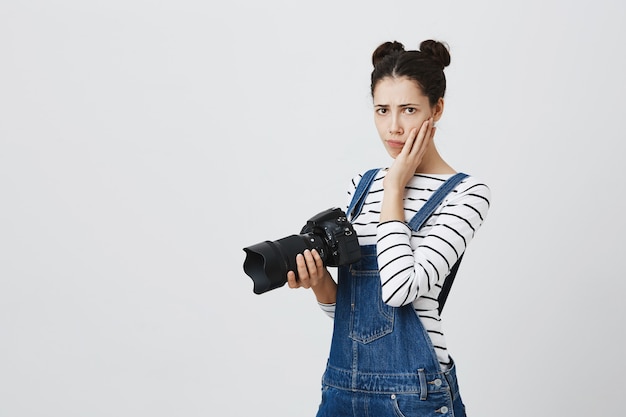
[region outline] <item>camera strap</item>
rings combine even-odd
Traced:
[[[425,222],[445,199],[448,194],[464,179],[469,176],[461,172],[452,176],[443,183],[431,196],[422,207],[407,224],[414,231],[419,230]],[[375,168],[365,172],[356,188],[351,201],[348,207],[347,214],[351,222],[360,214],[368,192],[380,168]],[[439,314],[441,314],[462,259],[463,253],[453,266],[445,280],[438,299],[439,303]]]

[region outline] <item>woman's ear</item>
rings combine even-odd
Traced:
[[[433,106],[432,111],[433,111],[432,115],[434,122],[438,121],[441,117],[443,113],[444,107],[444,100],[443,98],[439,98],[436,104]]]

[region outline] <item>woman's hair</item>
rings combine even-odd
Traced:
[[[450,64],[450,54],[447,46],[440,42],[433,40],[426,40],[420,43],[420,50],[405,50],[402,44],[396,41],[383,43],[377,47],[372,56],[372,60],[374,68],[371,75],[371,92],[372,96],[378,82],[387,77],[397,78],[404,77],[415,81],[429,100],[430,105],[434,106],[440,98],[444,97],[446,86],[446,80],[443,69]]]

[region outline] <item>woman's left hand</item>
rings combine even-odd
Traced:
[[[298,274],[298,280],[294,271],[289,271],[287,275],[287,280],[289,288],[311,288],[319,302],[330,304],[335,302],[336,298],[336,284],[326,267],[324,266],[323,261],[316,249],[311,250],[306,249],[303,253],[296,256],[296,262]]]

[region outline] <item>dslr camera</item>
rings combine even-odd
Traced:
[[[260,294],[282,286],[287,282],[287,271],[294,271],[299,280],[295,259],[297,255],[307,249],[311,250],[315,249],[320,254],[325,266],[338,266],[352,264],[360,259],[361,253],[357,235],[344,212],[338,208],[332,208],[321,212],[311,218],[297,235],[291,235],[275,241],[266,241],[244,248],[246,255],[243,268],[246,274],[251,277],[254,284],[254,293]]]

